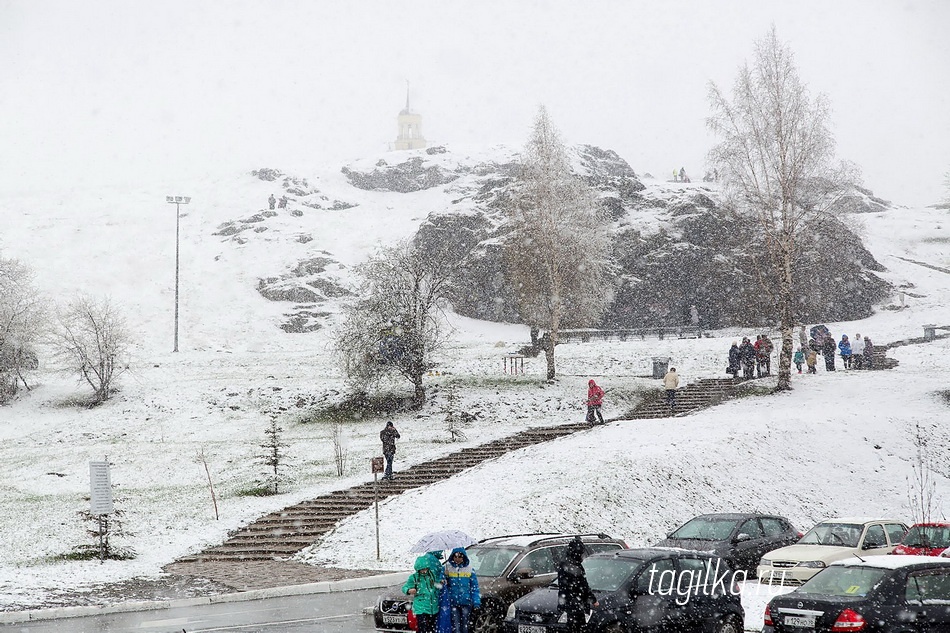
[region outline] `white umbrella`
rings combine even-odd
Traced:
[[[459,530],[450,529],[432,532],[421,537],[417,542],[409,551],[412,553],[423,553],[431,551],[451,550],[457,547],[466,547],[477,542],[478,540]]]

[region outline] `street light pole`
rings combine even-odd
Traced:
[[[166,202],[176,204],[176,240],[175,263],[175,297],[174,320],[174,347],[173,352],[178,352],[179,332],[179,279],[180,261],[179,257],[180,231],[180,205],[189,203],[191,198],[186,196],[166,196]]]

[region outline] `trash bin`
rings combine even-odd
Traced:
[[[936,338],[936,324],[923,324],[924,334],[924,341],[934,341]]]
[[[669,369],[670,359],[669,357],[652,357],[653,365],[653,378],[658,379],[664,378]]]

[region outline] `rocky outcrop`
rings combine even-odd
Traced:
[[[337,261],[328,256],[318,256],[299,262],[286,273],[278,277],[259,278],[257,289],[262,296],[271,301],[290,302],[296,304],[285,316],[285,322],[280,326],[284,331],[298,333],[320,330],[322,319],[330,314],[327,312],[314,310],[316,305],[351,294],[327,269],[340,266]]]
[[[455,180],[460,176],[456,172],[448,170],[437,164],[429,164],[420,156],[416,156],[392,165],[381,159],[372,171],[366,172],[359,171],[355,168],[344,166],[341,170],[352,185],[360,189],[372,191],[389,191],[403,193],[408,193],[428,189],[446,184]]]

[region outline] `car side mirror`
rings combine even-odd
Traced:
[[[745,542],[746,541],[751,540],[752,536],[747,533],[740,533],[735,537],[734,542],[737,543]]]

